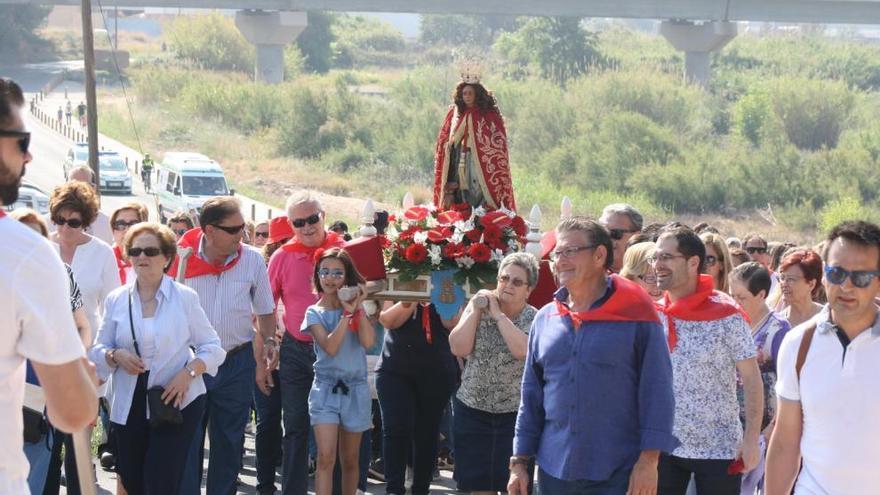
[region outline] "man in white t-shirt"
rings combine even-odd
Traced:
[[[0,321],[0,438],[4,439],[0,451],[0,494],[29,494],[27,482],[28,464],[23,452],[22,413],[25,377],[25,358],[31,361],[42,386],[50,421],[59,429],[70,432],[82,429],[97,415],[97,404],[94,366],[85,361],[84,354],[69,307],[69,290],[66,272],[59,258],[48,242],[29,228],[5,215],[5,208],[0,210]],[[24,101],[20,87],[10,79],[0,78],[0,198],[4,206],[15,202],[25,166],[33,158],[28,151],[30,135],[24,128],[21,112]]]
[[[781,345],[777,364],[778,378],[776,389],[778,400],[777,421],[767,456],[765,494],[770,495],[789,495],[796,479],[795,495],[858,495],[878,492],[880,488],[880,471],[875,464],[880,456],[880,397],[876,390],[880,373],[880,324],[876,299],[880,294],[880,227],[863,221],[842,222],[827,237],[824,257],[826,261],[824,283],[828,304],[816,317],[790,331]]]

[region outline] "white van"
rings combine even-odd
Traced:
[[[157,200],[157,209],[162,223],[179,211],[191,214],[197,214],[206,200],[213,197],[235,194],[229,189],[222,169],[220,165],[206,156],[198,153],[184,152],[166,152],[162,162],[157,168],[157,175],[154,190]]]

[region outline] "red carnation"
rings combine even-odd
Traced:
[[[483,263],[488,262],[491,258],[491,251],[489,247],[484,244],[474,244],[470,246],[468,253],[471,258],[478,263]]]
[[[525,221],[521,216],[515,216],[512,220],[512,227],[517,236],[521,237],[525,236],[528,232],[528,226]]]
[[[489,224],[484,228],[483,233],[484,241],[489,242],[495,240],[499,240],[503,237],[503,232],[500,228],[493,224]]]
[[[447,259],[452,260],[459,257],[463,255],[462,250],[462,245],[451,242],[442,247],[442,256]]]
[[[477,243],[475,242],[479,242],[482,236],[482,232],[476,228],[465,233],[466,238],[472,242]]]
[[[429,211],[427,207],[421,206],[413,206],[404,213],[404,217],[408,220],[415,222],[419,222],[424,220],[427,218]]]
[[[406,260],[412,263],[417,264],[422,263],[426,259],[428,254],[427,250],[425,246],[421,244],[413,244],[407,248],[405,252],[405,256]]]
[[[388,223],[391,224],[395,223],[397,220],[396,215],[394,214],[390,214],[388,217]]]
[[[384,249],[386,249],[390,247],[392,243],[391,242],[388,238],[388,237],[384,235],[380,235],[379,238],[380,246]]]

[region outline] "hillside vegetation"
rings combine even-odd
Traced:
[[[821,33],[742,34],[712,60],[714,79],[707,90],[681,82],[683,57],[658,36],[613,26],[594,32],[571,20],[486,18],[436,16],[425,18],[432,31],[410,42],[379,21],[352,16],[320,14],[316,28],[286,50],[288,81],[278,86],[255,85],[251,79],[253,54],[227,17],[179,17],[168,30],[170,54],[129,69],[142,133],[152,152],[198,146],[241,172],[236,181],[270,196],[283,194],[284,187],[308,186],[395,202],[409,189],[423,200],[429,199],[434,141],[458,76],[454,60],[463,55],[478,55],[485,63],[484,84],[495,93],[506,122],[518,203],[555,211],[563,194],[571,197],[577,211],[595,214],[609,201],[630,201],[654,218],[708,213],[732,216],[760,209],[773,212],[766,217],[808,234],[825,228],[833,219],[852,216],[880,219],[877,201],[880,194],[880,97],[880,48],[861,41],[825,38]],[[105,108],[104,129],[125,140],[131,137],[119,109]]]

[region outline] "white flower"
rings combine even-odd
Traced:
[[[474,223],[472,219],[464,221],[457,221],[454,225],[456,229],[462,232],[466,232],[470,231],[474,229]]]
[[[502,212],[508,216],[508,217],[512,218],[516,216],[515,212],[506,208],[506,207],[502,205],[498,210],[498,211]]]
[[[500,249],[496,249],[491,252],[491,255],[490,262],[499,262],[504,258],[504,254]]]
[[[408,230],[410,226],[408,222],[404,221],[402,222],[401,223],[401,231],[405,231],[404,232]]]
[[[435,266],[439,266],[442,262],[442,248],[438,245],[434,244],[429,246],[428,250],[428,254],[431,260],[431,264]]]
[[[481,217],[485,215],[486,211],[484,207],[483,206],[479,206],[473,209],[473,216]]]
[[[386,232],[386,236],[389,241],[396,241],[399,236],[399,233],[394,225],[392,224],[387,227]]]
[[[456,229],[453,233],[451,237],[452,242],[459,244],[462,242],[465,236],[463,231]]]
[[[419,231],[421,232],[416,232],[413,236],[413,242],[417,244],[425,244],[427,240],[429,234],[425,231]]]
[[[514,238],[508,240],[508,248],[509,248],[508,252],[518,250],[519,246],[519,245],[518,241]]]
[[[429,215],[426,219],[426,224],[428,228],[433,228],[438,227],[439,223],[435,217],[431,215]]]
[[[475,262],[475,260],[469,256],[463,256],[455,259],[458,266],[466,269],[470,269]]]

